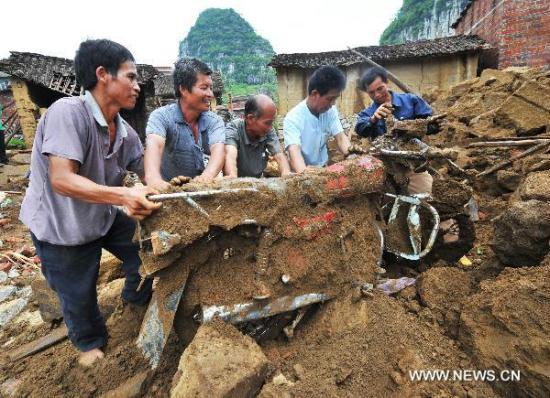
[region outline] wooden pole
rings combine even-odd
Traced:
[[[507,160],[496,165],[481,173],[477,175],[478,178],[492,173],[501,169],[507,166],[517,160],[527,156],[539,150],[550,147],[550,142],[544,142],[530,148],[523,152],[515,156],[514,156]]]
[[[37,339],[29,343],[23,345],[9,352],[8,356],[11,361],[16,361],[30,355],[34,354],[52,346],[64,340],[68,335],[68,331],[65,325],[62,325],[47,335],[43,337]]]
[[[466,146],[466,148],[483,147],[511,147],[526,146],[530,146],[534,144],[545,143],[550,143],[550,139],[531,139],[529,140],[525,140],[503,141],[477,142],[471,143]]]
[[[370,65],[372,66],[381,68],[385,70],[387,74],[389,79],[397,85],[403,92],[416,94],[410,87],[398,79],[396,75],[389,71],[385,68],[359,52],[356,50],[348,47],[349,51],[359,56],[364,60]]]

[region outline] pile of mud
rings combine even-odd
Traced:
[[[436,91],[424,96],[430,103],[436,113],[446,113],[449,124],[445,131],[433,138],[432,142],[440,141],[457,143],[469,138],[502,138],[516,136],[533,136],[550,131],[550,71],[543,68],[510,68],[503,70],[485,69],[480,77],[462,82],[446,91]]]
[[[463,82],[445,91],[433,92],[425,97],[430,100],[435,112],[448,114],[441,134],[423,137],[426,143],[439,147],[451,147],[458,152],[457,165],[462,168],[463,174],[442,165],[438,171],[446,175],[450,175],[473,187],[478,204],[484,203],[499,210],[495,213],[490,209],[482,215],[492,214],[492,230],[487,238],[501,263],[510,266],[529,266],[538,265],[550,249],[550,209],[550,74],[550,70],[543,68],[510,68],[503,70],[484,70],[480,77]]]

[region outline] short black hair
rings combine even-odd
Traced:
[[[213,72],[207,64],[195,58],[180,58],[174,65],[173,79],[174,83],[174,88],[176,97],[180,97],[180,93],[179,91],[180,87],[189,91],[191,91],[197,80],[197,75],[200,73],[210,76]]]
[[[361,78],[359,82],[359,88],[363,91],[367,91],[369,85],[373,83],[379,76],[383,82],[386,83],[388,82],[388,77],[387,72],[384,68],[380,67],[372,67],[365,72]]]
[[[105,39],[84,40],[80,45],[75,55],[74,64],[76,79],[83,89],[88,90],[92,89],[97,85],[96,69],[102,65],[111,75],[116,76],[121,64],[127,61],[136,62],[130,51],[122,45],[113,41]]]
[[[343,72],[334,66],[328,65],[327,66],[323,66],[314,71],[308,83],[308,95],[310,95],[314,89],[321,95],[325,95],[331,90],[335,89],[341,92],[345,88],[346,82],[346,78]]]

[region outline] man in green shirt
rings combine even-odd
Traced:
[[[273,128],[273,124],[277,111],[275,104],[268,96],[260,94],[251,97],[246,101],[244,118],[227,124],[225,133],[226,137],[225,142],[226,156],[224,170],[225,175],[232,178],[241,177],[261,177],[267,163],[267,153],[276,159],[282,176],[288,175],[291,171],[286,155],[282,152],[277,135]]]

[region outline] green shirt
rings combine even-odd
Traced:
[[[245,132],[245,121],[241,119],[230,122],[226,127],[225,134],[225,144],[235,146],[238,152],[237,157],[237,161],[238,177],[261,177],[267,163],[267,152],[272,156],[282,152],[276,132],[272,129],[269,133],[255,141],[252,141]]]

